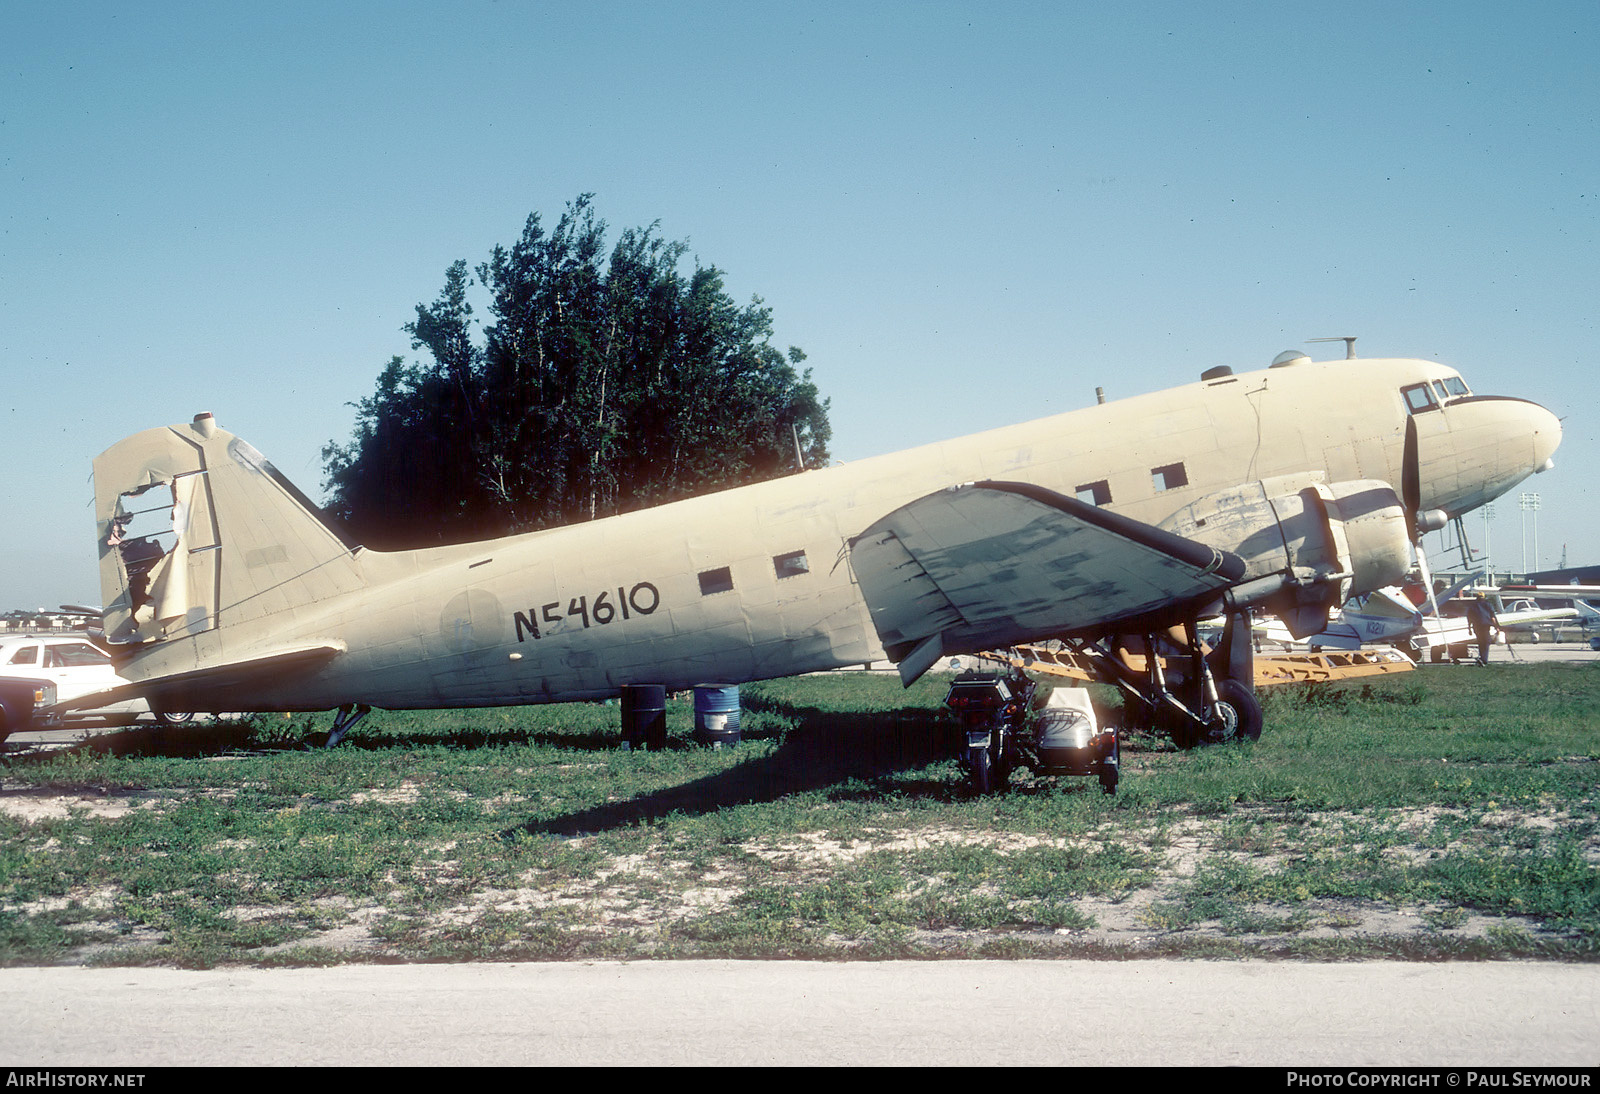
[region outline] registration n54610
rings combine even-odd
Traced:
[[[654,584],[643,580],[629,588],[622,586],[602,592],[592,598],[586,594],[569,599],[562,611],[563,602],[559,600],[513,614],[517,641],[522,642],[529,638],[538,639],[556,630],[571,620],[581,620],[581,627],[602,626],[640,616],[651,615],[660,605],[660,592]]]

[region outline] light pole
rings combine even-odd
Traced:
[[[1524,492],[1519,495],[1519,507],[1523,513],[1523,573],[1524,579],[1529,572],[1527,562],[1527,513],[1533,512],[1534,565],[1538,567],[1537,513],[1540,507],[1540,495],[1536,493]]]
[[[1490,520],[1496,515],[1493,502],[1483,505],[1484,541],[1483,561],[1487,574],[1487,584],[1494,585],[1494,578],[1491,543],[1491,529]]]

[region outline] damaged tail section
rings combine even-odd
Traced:
[[[114,644],[145,646],[207,635],[222,628],[289,612],[363,586],[353,547],[319,517],[316,508],[249,444],[218,428],[210,414],[201,414],[190,424],[146,430],[115,444],[94,460],[95,501],[105,639]],[[225,642],[205,643],[220,651]]]

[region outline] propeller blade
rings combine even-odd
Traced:
[[[1420,532],[1418,526],[1418,516],[1421,504],[1420,491],[1420,465],[1418,431],[1414,417],[1408,416],[1406,420],[1406,431],[1404,441],[1401,481],[1403,505],[1408,534],[1413,544],[1420,544]]]
[[[1415,542],[1415,555],[1423,584],[1426,590],[1431,613],[1437,625],[1442,629],[1442,621],[1439,608],[1434,589],[1434,584],[1428,564],[1425,551],[1419,537]]]

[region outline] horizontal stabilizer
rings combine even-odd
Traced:
[[[78,697],[58,705],[59,710],[95,708],[141,697],[148,699],[158,709],[208,710],[218,705],[211,696],[225,700],[228,690],[281,683],[318,670],[346,649],[344,642],[327,642],[292,647],[143,680],[128,682],[106,690]]]
[[[897,662],[938,635],[942,653],[964,653],[1124,622],[1177,621],[1188,608],[1212,597],[1242,578],[1246,565],[1237,556],[1030,484],[987,481],[955,487],[932,494],[894,510],[850,541],[851,564],[885,649]]]

